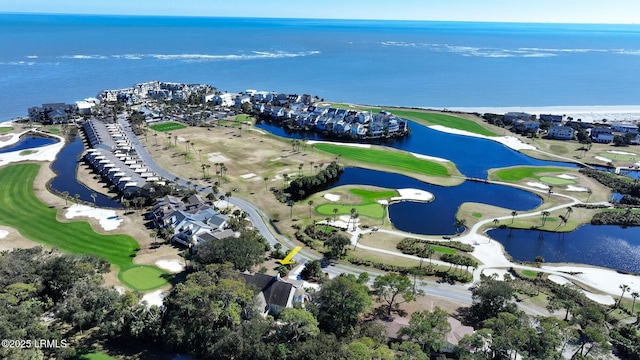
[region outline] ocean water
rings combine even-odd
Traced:
[[[0,14],[0,85],[4,93],[0,105],[0,121],[25,114],[28,107],[46,102],[73,101],[95,96],[102,89],[126,87],[135,83],[153,80],[210,84],[221,90],[236,92],[251,89],[314,94],[327,100],[372,104],[439,108],[493,106],[640,105],[640,98],[636,89],[640,77],[640,25],[565,25],[440,22],[222,18],[137,17]]]

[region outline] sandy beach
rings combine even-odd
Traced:
[[[599,106],[553,106],[531,107],[524,106],[522,107],[513,106],[509,107],[458,107],[446,108],[450,111],[488,113],[503,114],[509,112],[524,112],[537,115],[546,114],[565,115],[565,118],[570,117],[574,119],[580,119],[584,122],[599,122],[603,119],[607,119],[607,122],[634,122],[640,120],[640,105],[633,105]]]

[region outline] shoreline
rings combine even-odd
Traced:
[[[605,105],[575,106],[567,105],[559,106],[507,106],[501,107],[497,106],[459,107],[450,107],[439,111],[452,112],[479,113],[490,113],[503,114],[509,112],[524,112],[537,115],[544,114],[566,115],[566,117],[571,117],[575,119],[580,119],[584,122],[598,122],[605,118],[608,121],[633,122],[640,121],[640,105]]]

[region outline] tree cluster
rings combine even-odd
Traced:
[[[270,246],[264,237],[255,229],[242,229],[239,237],[230,237],[220,240],[214,239],[201,242],[195,248],[193,258],[195,268],[198,269],[210,264],[220,264],[228,262],[232,263],[234,268],[241,271],[250,270],[253,266],[263,262],[265,256],[265,252],[270,250]]]
[[[296,201],[301,200],[317,192],[325,189],[330,185],[338,180],[344,169],[334,161],[314,175],[299,177],[290,182],[289,186],[286,190],[291,200]]]

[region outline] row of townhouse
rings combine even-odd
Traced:
[[[234,236],[234,232],[226,228],[229,220],[227,216],[219,213],[214,209],[212,203],[204,200],[201,196],[196,194],[189,197],[186,202],[181,201],[178,197],[168,195],[155,201],[150,213],[150,217],[157,228],[169,228],[173,229],[172,242],[179,243],[189,247],[195,246],[201,242],[211,240],[215,241]]]
[[[395,116],[391,113],[383,110],[379,113],[374,114],[370,112],[362,112],[351,110],[315,106],[296,103],[287,108],[262,104],[258,104],[254,105],[254,110],[262,114],[275,119],[290,119],[299,127],[311,128],[337,134],[350,134],[359,137],[378,137],[391,134],[404,133],[408,131],[408,124],[406,120]]]
[[[277,106],[283,106],[293,104],[304,104],[308,105],[312,104],[314,96],[307,94],[301,95],[262,91],[250,90],[245,90],[245,93],[230,93],[226,92],[222,93],[213,93],[205,94],[203,100],[205,102],[210,102],[216,105],[220,105],[226,107],[241,107],[244,103],[257,104],[271,104]]]
[[[84,158],[91,167],[109,183],[117,188],[119,192],[127,198],[137,194],[141,196],[145,189],[145,185],[150,182],[160,181],[159,177],[152,171],[148,169],[143,161],[133,152],[130,141],[117,123],[105,123],[94,118],[82,124],[85,136],[91,148],[86,151]]]

